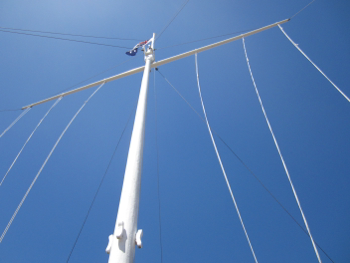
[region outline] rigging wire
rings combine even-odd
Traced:
[[[92,201],[88,210],[84,220],[80,229],[73,245],[66,261],[66,263],[68,263],[74,250],[82,232],[88,218],[90,214],[92,208],[94,204],[101,187],[109,170],[110,166],[115,155],[119,145],[123,137],[125,131],[131,118],[133,112],[131,112],[126,123],[120,136],[117,143],[113,153],[108,164],[103,176],[102,177],[98,187],[96,191]]]
[[[47,31],[31,30],[27,29],[23,29],[4,27],[0,27],[0,29],[15,30],[28,32],[32,32],[48,34],[64,35],[68,36],[72,36],[90,38],[104,39],[119,40],[127,40],[138,41],[142,41],[139,39],[132,39],[124,38],[108,37],[98,36],[84,35],[74,34],[62,33]]]
[[[348,102],[350,102],[349,96],[348,98],[345,93],[336,86],[325,74],[308,56],[302,51],[299,47],[287,34],[279,24],[278,26],[282,32],[286,37],[301,53],[320,73],[332,84],[345,99],[347,99]]]
[[[131,58],[126,60],[110,68],[96,74],[75,84],[56,93],[53,96],[57,95],[63,92],[73,88],[85,82],[102,74],[107,72],[120,66],[136,58],[137,57],[133,57]]]
[[[156,38],[157,39],[161,38],[160,37],[164,32],[170,25],[175,19],[184,8],[187,4],[189,1],[190,0],[185,0],[185,1],[182,6],[178,11],[173,17],[161,31]]]
[[[63,92],[73,88],[83,83],[100,75],[118,67],[136,58],[137,57],[133,57],[131,58],[126,60],[114,66],[96,74],[75,84],[55,93],[53,96],[57,95]],[[0,112],[11,111],[18,111],[23,109],[21,108],[17,108],[19,109],[10,109],[0,110]]]
[[[313,0],[303,8],[296,13],[292,16],[289,18],[292,19],[293,18],[304,10],[309,6],[315,1],[317,0]]]
[[[263,183],[256,175],[243,161],[231,148],[220,136],[221,135],[216,134],[218,137],[223,143],[235,156],[242,164],[254,177],[259,183],[269,194],[280,206],[289,216],[299,227],[307,236],[309,236],[308,232],[302,226],[292,215],[283,205],[272,193]],[[326,252],[319,244],[315,242],[315,243],[320,249],[327,257],[331,262],[335,263],[332,259]]]
[[[236,201],[234,196],[228,179],[222,162],[211,130],[207,117],[203,101],[199,80],[198,66],[197,57],[197,53],[195,53],[195,64],[196,68],[197,82],[200,98],[203,111],[207,126],[217,157],[228,188],[232,198],[238,216],[240,221],[247,240],[252,254],[256,263],[258,263],[257,257],[256,256],[252,245],[246,229],[240,212]]]
[[[16,111],[23,110],[21,108],[17,108],[15,109],[6,109],[0,110],[0,112],[7,112],[12,111]]]
[[[22,112],[10,125],[6,128],[0,136],[0,138],[15,124],[28,112],[31,108],[28,108]]]
[[[174,47],[188,44],[202,41],[206,40],[213,39],[225,36],[233,35],[236,34],[243,33],[257,29],[255,28],[253,29],[240,31],[231,33],[218,36],[211,37],[198,40],[188,42],[177,44],[170,46],[158,48],[156,49],[159,50],[166,49]],[[310,3],[300,10],[297,13],[290,17],[291,20],[293,18],[301,12],[303,11],[315,1],[317,0],[312,0]]]
[[[226,142],[213,128],[212,130],[213,132],[218,138],[228,149],[238,160],[247,170],[258,182],[267,192],[277,203],[287,214],[299,227],[308,237],[308,233],[302,226],[293,216],[284,206],[273,194],[261,180],[252,170]],[[157,67],[156,69],[158,72],[164,79],[182,99],[192,110],[205,124],[205,120],[196,110],[185,98],[168,80],[159,70]],[[332,259],[326,252],[319,244],[315,242],[316,244],[321,250],[328,258],[331,262],[335,263]]]
[[[166,49],[174,47],[188,44],[198,42],[207,40],[212,39],[218,38],[222,37],[236,34],[243,33],[257,29],[258,28],[253,28],[255,29],[251,29],[239,31],[231,33],[218,36],[210,37],[198,40],[188,42],[177,44],[170,46],[168,46],[155,49],[158,50]]]
[[[55,102],[49,109],[44,116],[39,122],[26,141],[21,149],[17,155],[6,173],[0,183],[0,187],[2,185],[5,179],[10,171],[14,165],[25,147],[37,129],[41,124],[46,117],[55,106],[61,101],[62,97],[59,97]]]
[[[293,184],[288,170],[280,149],[277,140],[275,136],[268,118],[260,96],[253,75],[250,65],[248,57],[244,38],[242,38],[242,41],[245,54],[246,61],[254,88],[260,104],[262,110],[267,124],[268,126],[276,147],[285,171],[289,182],[291,187],[296,201],[303,219],[305,225],[307,230],[319,263],[321,263],[322,262],[310,230],[305,216],[303,211],[297,194]]]
[[[161,259],[161,263],[163,262],[163,253],[162,238],[162,234],[161,215],[161,210],[160,191],[160,186],[159,167],[159,149],[158,145],[157,126],[157,97],[156,93],[155,76],[155,70],[154,72],[154,91],[155,111],[155,144],[156,148],[157,166],[157,189],[158,199],[159,219],[159,231]]]
[[[126,60],[114,66],[96,74],[75,84],[55,93],[53,96],[57,95],[63,92],[73,88],[83,83],[100,75],[118,67],[136,58],[137,57],[133,57],[131,58]],[[18,111],[23,109],[21,108],[17,108],[19,109],[10,109],[0,110],[0,112],[14,111]],[[2,134],[0,137],[1,138]]]
[[[28,33],[11,31],[7,30],[1,30],[0,28],[0,32],[11,33],[15,34],[19,34],[31,36],[46,38],[54,39],[59,40],[69,41],[73,42],[77,42],[81,43],[97,45],[113,47],[127,49],[132,49],[129,47],[120,46],[114,45],[106,44],[94,42],[85,41],[81,40],[76,40],[64,38],[61,38],[57,37],[40,35]]]
[[[80,112],[85,106],[88,102],[104,84],[103,82],[96,90],[95,90],[83,104],[76,113],[65,128],[54,145],[49,154],[42,165],[34,179],[28,189],[18,206],[15,211],[7,225],[0,238],[0,243],[2,242],[13,221],[27,197],[29,193],[34,185],[52,154],[65,133]]]

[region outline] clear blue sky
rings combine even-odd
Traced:
[[[350,105],[316,69],[296,50],[278,29],[278,27],[246,38],[246,46],[257,85],[315,239],[337,263],[350,262],[350,208],[349,176],[350,164]],[[138,74],[105,85],[86,106],[62,139],[22,207],[0,247],[0,262],[65,262],[129,115],[134,112],[142,74]],[[158,101],[158,132],[163,256],[164,262],[254,262],[230,197],[205,125],[157,73],[155,79]],[[303,223],[254,91],[245,60],[241,40],[197,55],[204,102],[211,125],[298,221]],[[55,94],[77,83],[128,59],[124,49],[19,35],[0,32],[1,73],[0,110],[18,108]],[[142,39],[150,38],[153,32],[159,33],[182,4],[183,0],[167,1],[110,1],[41,1],[5,0],[0,2],[0,27],[7,27],[87,35]],[[217,141],[219,150],[259,262],[317,262],[310,240],[221,142]],[[218,38],[166,49],[160,48],[182,43],[261,27],[290,17],[306,5],[310,0],[230,1],[226,0],[208,1],[190,0],[185,8],[156,42],[156,59],[163,59],[225,38]],[[346,94],[350,96],[350,35],[349,2],[318,0],[283,27],[291,37]],[[94,90],[86,90],[63,99],[41,125],[0,188],[0,234],[2,232],[56,140],[73,115]],[[104,251],[115,222],[132,126],[130,122],[72,256],[70,262],[107,262],[108,256]],[[144,230],[144,248],[136,250],[135,262],[160,262],[153,84],[154,79],[152,70],[149,95],[141,199],[138,227]],[[27,138],[52,103],[50,102],[33,109],[0,139],[0,178],[4,175]],[[188,58],[160,67],[161,71],[198,111],[202,113],[196,83],[194,57]],[[143,65],[143,56],[139,54],[134,60],[90,80],[95,81]],[[19,114],[18,112],[0,112],[0,129],[1,133]],[[139,41],[90,39],[95,42],[132,47]],[[321,251],[322,262],[331,262]]]

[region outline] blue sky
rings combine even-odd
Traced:
[[[349,207],[350,105],[316,69],[297,51],[276,27],[245,39],[253,73],[268,115],[285,159],[315,240],[337,263],[349,261],[350,212]],[[0,262],[65,262],[129,115],[134,113],[142,73],[107,84],[93,97],[68,130],[37,181],[0,246]],[[230,197],[205,125],[160,76],[156,74],[161,213],[162,227],[163,262],[254,262]],[[204,101],[211,126],[240,157],[298,221],[302,225],[302,220],[254,91],[245,60],[241,40],[198,54],[200,80]],[[11,34],[0,32],[1,71],[0,110],[18,108],[55,94],[128,59],[123,49]],[[5,1],[0,2],[0,26],[75,34],[126,38],[147,39],[162,30],[184,1],[31,1]],[[317,262],[310,240],[221,142],[216,140],[220,153],[259,262]],[[256,28],[288,18],[308,4],[308,0],[228,1],[191,1],[156,42],[156,61],[226,38],[222,37],[166,49],[161,48],[192,41]],[[349,96],[350,69],[349,2],[317,0],[283,27],[290,36],[327,75]],[[52,111],[37,131],[0,188],[0,233],[4,229],[23,196],[58,137],[74,114],[94,90],[87,90],[64,98]],[[108,256],[104,251],[115,223],[132,125],[129,123],[76,247],[69,262],[107,262]],[[144,230],[144,248],[136,250],[135,262],[160,262],[156,156],[155,143],[154,76],[152,71],[150,80],[140,208],[138,227]],[[0,178],[4,175],[25,141],[53,102],[34,108],[0,139]],[[198,112],[202,113],[196,82],[194,56],[159,67],[161,71]],[[135,59],[86,82],[95,81],[143,65],[143,56],[139,54]],[[1,133],[19,114],[18,112],[0,112],[0,129]],[[95,42],[132,47],[139,41],[123,41],[90,39]],[[331,262],[321,251],[322,262]]]

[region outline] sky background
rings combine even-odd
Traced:
[[[155,143],[155,113],[154,82],[157,95],[160,194],[162,230],[163,262],[254,262],[220,169],[206,126],[159,74],[152,71],[150,79],[140,207],[138,228],[144,230],[143,249],[136,249],[135,262],[160,262],[159,218],[157,187],[157,163]],[[336,263],[350,262],[350,194],[349,190],[350,150],[350,105],[318,71],[300,54],[276,27],[246,38],[246,47],[255,79],[268,115],[288,167],[315,240]],[[107,84],[93,97],[73,123],[56,149],[27,198],[0,246],[0,262],[65,262],[73,245],[103,175],[130,114],[134,115],[142,73]],[[282,165],[265,121],[248,72],[241,40],[198,54],[199,72],[203,98],[211,126],[261,180],[302,226],[302,220]],[[125,49],[79,43],[0,32],[0,110],[15,109],[56,94],[94,75],[128,60]],[[180,0],[166,1],[153,0],[113,1],[38,1],[2,0],[0,4],[0,26],[5,27],[97,36],[128,38],[144,40],[161,31],[184,2]],[[165,49],[161,48],[183,43],[258,28],[290,17],[308,4],[309,0],[230,1],[226,0],[208,1],[190,0],[184,9],[155,43],[156,61],[227,38],[223,37]],[[317,262],[310,240],[218,138],[218,148],[259,262]],[[318,0],[282,27],[304,52],[349,96],[350,2]],[[40,126],[0,188],[0,234],[4,229],[55,142],[74,114],[95,89],[89,89],[62,99]],[[130,121],[81,235],[69,262],[108,262],[108,256],[104,251],[115,224],[132,126]],[[53,102],[49,102],[34,108],[0,139],[0,178],[4,175],[29,135]],[[196,80],[194,56],[159,67],[161,71],[198,112],[202,113]],[[139,53],[135,59],[89,80],[85,84],[143,65],[143,56]],[[0,128],[1,132],[19,115],[20,111],[0,112]],[[140,41],[68,38],[131,47]],[[323,262],[331,261],[320,251]]]

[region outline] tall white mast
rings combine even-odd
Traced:
[[[133,263],[135,252],[135,246],[142,247],[141,239],[142,235],[142,230],[137,230],[137,224],[141,183],[141,177],[145,124],[149,75],[151,69],[190,56],[240,39],[263,31],[284,23],[290,21],[290,19],[286,19],[281,21],[240,35],[199,48],[159,61],[155,62],[154,49],[155,33],[153,36],[151,45],[144,51],[145,59],[145,65],[84,86],[70,91],[65,92],[23,107],[22,109],[30,108],[52,100],[72,94],[99,85],[144,71],[134,123],[132,135],[130,143],[122,190],[114,233],[109,236],[109,242],[105,252],[110,254],[108,263]]]
[[[142,230],[137,230],[137,225],[139,206],[139,202],[141,183],[141,175],[143,159],[143,151],[146,117],[148,85],[149,81],[149,76],[151,65],[155,60],[154,53],[154,48],[155,34],[153,34],[152,42],[150,46],[144,50],[145,62],[145,66],[139,96],[132,134],[129,149],[125,171],[123,184],[117,217],[115,227],[114,234],[109,236],[109,243],[105,251],[110,254],[108,263],[133,263],[135,252],[135,246],[142,247],[141,239],[142,235]]]

